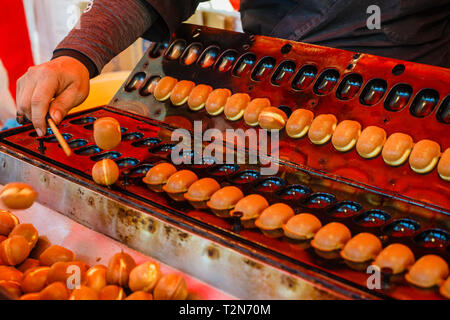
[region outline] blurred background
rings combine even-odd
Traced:
[[[3,127],[8,119],[15,118],[15,84],[17,80],[30,66],[40,64],[49,60],[55,47],[77,23],[80,15],[89,6],[91,1],[85,0],[9,0],[2,4],[0,15],[0,123]],[[91,81],[91,93],[85,103],[73,111],[108,103],[129,73],[140,59],[150,43],[139,38],[137,41],[106,65],[101,74]],[[239,0],[213,0],[200,3],[194,15],[186,22],[202,25],[236,31],[242,31],[239,12]]]

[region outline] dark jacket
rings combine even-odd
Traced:
[[[450,0],[263,0],[242,0],[240,8],[244,30],[250,33],[271,36],[321,45],[446,67],[450,67]],[[81,27],[72,31],[60,44],[55,52],[55,56],[64,55],[78,56],[87,66],[91,60],[90,68],[91,76],[96,75],[110,59],[128,46],[139,36],[155,41],[168,40],[175,29],[193,14],[200,1],[196,0],[96,0],[92,10],[81,17]],[[366,24],[371,14],[366,11],[370,5],[376,5],[380,8],[381,18],[381,29],[369,29]]]
[[[419,62],[450,67],[450,0],[297,0],[242,0],[240,9],[244,31],[252,33],[311,43],[326,46]],[[183,5],[175,6],[173,1],[146,0],[154,7],[168,27],[172,31],[193,13],[199,1],[189,1],[183,0]],[[381,29],[368,29],[366,24],[369,16],[366,9],[371,5],[378,5],[381,13]],[[146,32],[150,39],[156,33]]]

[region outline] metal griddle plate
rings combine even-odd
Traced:
[[[169,75],[211,85],[215,88],[228,87],[234,92],[248,92],[253,97],[269,97],[274,105],[306,106],[316,113],[333,112],[340,120],[350,118],[360,121],[363,125],[380,125],[389,133],[401,131],[411,134],[415,141],[425,137],[435,139],[443,146],[448,146],[449,136],[442,134],[448,125],[438,122],[434,114],[420,120],[403,111],[387,113],[381,106],[364,107],[356,101],[342,102],[335,98],[335,92],[325,96],[317,96],[311,91],[294,92],[287,84],[276,87],[266,80],[254,81],[248,76],[237,77],[211,70],[203,70],[197,65],[184,67],[177,61],[169,61],[158,53],[165,45],[155,45],[150,49],[111,102],[112,107],[102,107],[72,115],[61,124],[60,129],[74,145],[74,155],[68,159],[51,137],[45,142],[46,152],[41,155],[31,125],[1,133],[1,183],[16,180],[31,181],[40,190],[40,201],[75,219],[128,245],[215,285],[241,298],[362,298],[441,299],[436,289],[422,290],[408,285],[402,277],[394,278],[381,290],[369,290],[366,285],[368,274],[354,270],[365,266],[346,265],[342,260],[327,260],[316,254],[307,243],[293,243],[284,238],[274,239],[266,237],[257,230],[245,230],[239,233],[233,232],[231,221],[217,217],[206,211],[194,210],[186,203],[176,203],[164,194],[150,191],[140,180],[150,166],[160,161],[170,161],[170,134],[174,127],[189,127],[193,119],[204,120],[205,127],[228,128],[246,128],[242,121],[230,123],[222,116],[210,117],[203,111],[191,112],[185,106],[174,108],[168,103],[157,102],[151,95],[145,97],[138,94],[150,77]],[[384,245],[398,241],[409,246],[417,258],[428,253],[438,254],[449,262],[449,186],[434,173],[418,177],[405,165],[396,169],[386,166],[381,159],[361,160],[354,151],[343,154],[337,152],[329,145],[321,147],[313,146],[305,139],[293,140],[281,133],[280,146],[280,169],[278,175],[287,186],[298,184],[305,193],[289,203],[298,212],[311,212],[319,217],[323,223],[338,221],[347,225],[354,234],[365,231],[379,235]],[[367,79],[378,77],[388,80],[389,85],[404,81],[414,86],[414,93],[424,86],[435,88],[443,98],[448,87],[448,70],[354,53],[264,37],[250,37],[246,35],[184,25],[172,38],[202,43],[205,48],[214,44],[225,50],[233,47],[238,53],[255,52],[258,57],[273,56],[279,62],[287,58],[295,62],[298,68],[307,63],[314,63],[320,71],[332,67],[341,73],[360,72]],[[91,167],[103,152],[95,148],[92,133],[92,119],[110,115],[119,120],[126,134],[137,132],[137,140],[123,141],[111,156],[122,165],[120,181],[109,189],[95,185],[90,176]],[[217,167],[179,166],[195,171],[200,177],[213,176],[223,185],[238,184],[246,194],[257,192],[264,194],[270,202],[287,201],[277,187],[261,177],[253,181],[254,174],[246,175],[251,183],[243,184],[239,176],[247,170],[258,171],[259,165],[240,165],[238,170],[225,176],[218,175]],[[362,207],[354,217],[340,218],[333,215],[334,207],[344,201],[352,201]],[[415,230],[395,227],[398,219],[407,219],[419,227]],[[402,75],[392,76],[391,68],[402,63],[406,68]],[[308,201],[318,193],[322,193],[322,206]],[[279,51],[287,42],[293,46],[282,58]],[[334,196],[335,200],[323,207],[324,193]],[[374,219],[364,219],[368,210],[375,210]],[[148,147],[138,143],[150,138]],[[411,194],[410,189],[421,193]],[[346,69],[351,60],[353,66]]]
[[[86,144],[74,149],[74,155],[68,158],[50,136],[44,144],[46,151],[41,155],[32,126],[25,126],[2,133],[2,151],[11,155],[75,182],[75,186],[83,186],[103,194],[106,198],[119,199],[128,206],[146,211],[152,216],[171,222],[178,228],[198,234],[212,242],[221,244],[250,256],[248,263],[257,271],[261,264],[251,259],[256,259],[333,290],[335,294],[353,297],[365,297],[439,299],[435,290],[424,291],[408,286],[401,277],[394,280],[389,288],[374,292],[366,288],[367,275],[363,272],[354,271],[341,260],[328,260],[321,258],[306,244],[296,244],[283,239],[274,239],[266,237],[257,230],[245,230],[239,233],[232,232],[232,222],[217,217],[206,211],[194,210],[186,203],[176,203],[164,194],[151,191],[140,181],[150,166],[161,161],[170,161],[170,149],[164,147],[170,143],[170,128],[147,118],[107,107],[104,107],[71,116],[60,125],[61,133],[71,135],[69,143]],[[315,173],[303,171],[288,164],[282,164],[278,176],[289,185],[303,184],[311,190],[305,196],[290,203],[297,212],[312,212],[324,222],[341,221],[351,229],[353,234],[363,231],[373,232],[381,237],[386,244],[400,241],[411,247],[417,257],[427,253],[439,254],[448,260],[448,252],[444,246],[425,248],[424,243],[413,240],[422,232],[431,229],[448,230],[448,218],[444,213],[421,208],[413,219],[421,225],[421,229],[409,236],[398,239],[389,235],[383,227],[387,224],[401,218],[410,217],[411,209],[416,207],[379,194],[374,194],[367,190],[362,191]],[[133,141],[125,141],[108,156],[125,165],[121,170],[121,180],[110,189],[97,186],[91,180],[90,171],[98,156],[106,153],[95,149],[91,128],[87,122],[105,116],[114,116],[127,133],[140,132],[144,137]],[[49,204],[61,206],[66,213],[107,234],[111,233],[115,237],[132,246],[146,247],[146,238],[130,240],[134,232],[140,233],[143,229],[152,231],[154,223],[143,223],[119,209],[118,217],[127,216],[125,224],[133,230],[120,234],[114,224],[110,225],[99,209],[95,216],[80,212],[80,206],[93,206],[98,197],[83,199],[88,204],[72,203],[75,199],[62,199],[65,205],[54,203],[55,198],[66,197],[79,197],[78,192],[71,193],[70,183],[63,183],[63,187],[56,185],[56,195],[42,195]],[[355,200],[362,206],[361,213],[371,209],[385,210],[391,216],[387,222],[379,226],[362,226],[353,218],[346,219],[334,218],[330,215],[332,205],[322,208],[309,207],[304,200],[308,194],[316,194],[322,192],[332,193],[339,200]],[[19,171],[25,181],[32,180],[40,185],[49,178],[36,177],[32,169],[26,169],[4,159],[3,179],[13,171]],[[195,171],[200,177],[213,176],[223,185],[236,184],[235,175],[219,176],[215,166],[195,167],[180,165]],[[255,187],[266,178],[262,177],[252,183],[239,185],[246,194],[257,192],[263,193],[271,203],[284,200],[274,189],[259,190]],[[208,265],[198,260],[199,265],[193,268],[195,276]],[[239,173],[248,170],[257,170],[259,166],[241,165]],[[150,147],[142,147],[139,142],[150,138],[153,143]],[[213,259],[217,253],[210,248],[206,250],[208,257]],[[170,264],[164,254],[159,252],[159,259]],[[102,204],[101,208],[111,211],[110,207]],[[128,178],[124,182],[124,169]],[[373,200],[381,204],[373,206]],[[410,210],[403,213],[402,208]]]

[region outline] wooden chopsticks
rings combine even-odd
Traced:
[[[64,138],[61,134],[59,130],[54,122],[51,118],[48,118],[48,124],[52,130],[55,136],[61,147],[67,156],[70,156],[72,153],[71,149]]]

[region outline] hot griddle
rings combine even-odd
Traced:
[[[236,220],[217,217],[207,210],[196,210],[186,202],[175,202],[165,194],[149,190],[142,180],[148,170],[159,162],[170,161],[176,142],[171,141],[171,133],[181,127],[193,134],[193,120],[202,120],[203,129],[248,129],[243,120],[230,122],[222,115],[211,117],[203,110],[195,113],[185,106],[175,107],[168,102],[157,102],[148,89],[153,81],[165,75],[210,85],[214,88],[229,88],[233,93],[246,92],[253,98],[266,97],[276,106],[289,113],[299,107],[310,109],[316,114],[333,113],[339,120],[350,119],[359,121],[363,127],[374,125],[384,128],[388,134],[402,132],[410,134],[416,141],[427,138],[438,142],[443,150],[449,146],[449,97],[450,71],[446,69],[273,38],[243,34],[185,24],[174,34],[170,43],[156,43],[151,46],[108,106],[103,106],[71,115],[62,122],[59,129],[75,153],[67,158],[49,129],[45,138],[37,139],[31,124],[2,132],[0,146],[9,164],[14,159],[52,173],[76,187],[86,188],[172,226],[176,230],[198,236],[209,248],[205,251],[208,259],[220,259],[221,246],[243,260],[250,274],[262,275],[267,265],[272,272],[282,272],[278,279],[261,279],[260,287],[250,275],[247,284],[240,279],[238,293],[264,297],[291,297],[282,290],[290,290],[294,298],[442,299],[436,288],[425,290],[408,285],[402,276],[384,278],[382,290],[369,290],[366,284],[368,276],[364,271],[367,265],[350,265],[341,260],[322,257],[306,243],[294,242],[286,238],[269,238],[257,230],[241,230]],[[450,262],[450,194],[449,183],[439,178],[435,170],[427,175],[414,174],[407,163],[399,167],[390,167],[379,157],[369,160],[359,157],[355,150],[344,153],[336,151],[330,143],[323,146],[315,146],[306,138],[294,140],[280,131],[279,158],[269,154],[260,160],[276,162],[279,166],[278,174],[271,176],[261,175],[261,163],[216,164],[213,158],[198,164],[179,164],[178,169],[191,169],[200,177],[214,177],[222,186],[236,185],[246,194],[257,193],[264,195],[270,203],[285,202],[292,206],[296,213],[309,212],[319,217],[323,224],[334,221],[346,224],[354,235],[360,232],[371,232],[381,239],[384,246],[393,243],[404,243],[412,249],[417,259],[426,254],[437,254]],[[106,115],[116,118],[122,126],[123,142],[114,151],[104,151],[95,145],[92,134],[93,121]],[[114,159],[121,169],[120,181],[109,188],[99,187],[91,180],[91,170],[94,163],[105,158]],[[227,259],[216,263],[226,264],[223,280],[238,272],[242,260]],[[209,262],[199,260],[197,266],[183,266],[196,275],[209,268]],[[140,234],[142,228],[137,217],[127,217],[126,225]],[[191,254],[182,250],[170,258],[181,266]],[[191,49],[199,54],[194,64],[186,65],[184,59]],[[258,151],[252,146],[237,146],[243,149],[247,159]],[[116,235],[117,230],[112,230],[103,219],[99,231]],[[203,273],[205,281],[216,281],[212,274]],[[91,225],[100,219],[91,216],[84,221]],[[195,156],[194,152],[180,155],[189,159]],[[225,147],[234,149],[234,141],[228,141]],[[83,220],[83,216],[75,212],[72,217]],[[121,242],[128,243],[129,239],[119,235]],[[131,241],[130,246],[141,246]]]

